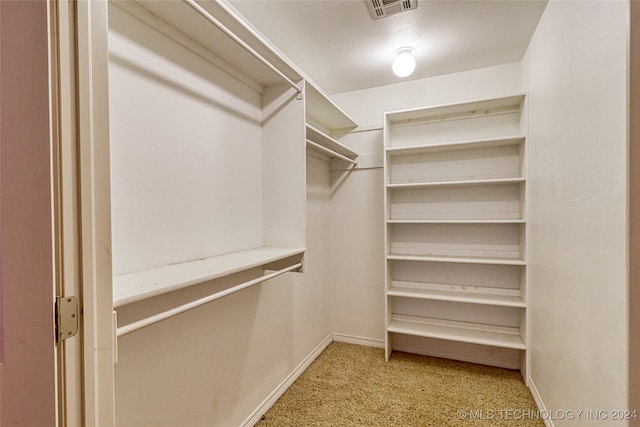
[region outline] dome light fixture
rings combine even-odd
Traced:
[[[402,47],[396,50],[397,55],[392,64],[392,70],[395,75],[402,78],[411,75],[415,69],[416,65],[416,61],[412,53],[413,47]]]

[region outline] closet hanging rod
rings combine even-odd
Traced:
[[[341,154],[327,148],[308,139],[306,139],[307,144],[331,156],[336,157],[342,160],[352,163],[353,165],[357,165],[357,161],[356,161],[345,156]]]
[[[225,26],[194,0],[184,0],[188,5],[232,39],[243,48],[275,73],[295,90],[299,96],[302,92],[302,89],[282,72],[235,34]]]
[[[288,272],[298,269],[302,267],[302,263],[298,263],[290,266],[240,284],[224,290],[173,308],[117,328],[116,333],[116,337],[121,337],[151,325],[170,318],[208,303],[232,294],[247,288],[271,279]]]

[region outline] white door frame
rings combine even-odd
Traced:
[[[56,276],[60,295],[74,295],[78,297],[82,311],[80,331],[77,337],[64,341],[58,351],[59,389],[59,425],[67,427],[114,427],[114,333],[112,299],[110,204],[107,19],[108,5],[104,0],[79,1],[69,0],[50,1],[52,109],[55,225],[56,247]]]

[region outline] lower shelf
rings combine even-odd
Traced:
[[[454,341],[484,345],[521,350],[527,350],[518,328],[445,320],[394,314],[386,331],[396,333]]]

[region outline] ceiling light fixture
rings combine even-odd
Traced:
[[[412,74],[415,69],[416,65],[416,61],[412,53],[413,47],[403,47],[396,50],[397,55],[392,64],[392,69],[394,74],[399,77],[406,77]]]

